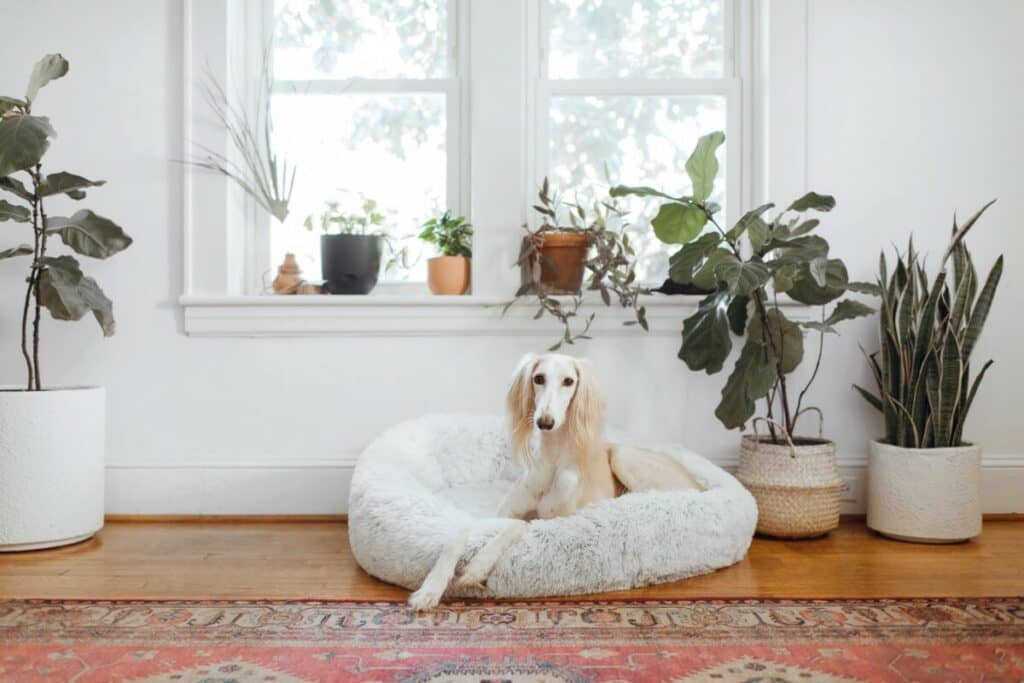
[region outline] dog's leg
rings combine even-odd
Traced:
[[[486,543],[474,556],[465,567],[455,582],[457,586],[465,588],[472,587],[483,588],[484,584],[494,567],[505,551],[521,538],[528,528],[528,524],[520,520],[510,520],[507,525]]]
[[[454,575],[456,566],[463,552],[468,544],[468,530],[462,530],[456,537],[442,552],[434,566],[428,574],[420,588],[409,596],[408,605],[416,611],[429,611],[438,605],[451,579]]]

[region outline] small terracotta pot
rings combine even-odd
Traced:
[[[553,293],[579,293],[581,289],[585,270],[584,266],[590,246],[590,237],[585,233],[574,231],[554,231],[541,233],[532,237],[525,237],[523,243],[523,251],[529,248],[531,240],[536,244],[538,253],[531,255],[529,262],[521,265],[521,280],[524,285],[534,282],[531,272],[539,259],[540,273],[540,282],[548,286]]]
[[[471,259],[461,256],[440,256],[428,259],[428,286],[432,294],[439,295],[462,295],[467,292],[470,283]]]

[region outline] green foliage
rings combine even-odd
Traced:
[[[858,392],[884,416],[885,442],[905,448],[938,448],[962,445],[964,424],[982,379],[993,361],[987,361],[972,382],[970,358],[987,318],[1003,269],[1003,256],[997,259],[982,286],[963,238],[993,201],[984,206],[961,227],[954,221],[951,240],[936,277],[929,286],[923,259],[910,242],[905,254],[897,254],[895,268],[890,276],[885,255],[881,255],[878,283],[882,302],[879,328],[881,348],[867,357],[879,390],[877,394],[855,385]]]
[[[348,210],[338,198],[325,201],[325,210],[320,214],[310,214],[304,221],[305,228],[310,231],[318,229],[325,234],[368,235],[379,237],[383,241],[385,255],[384,270],[389,271],[398,267],[409,268],[408,248],[395,243],[400,241],[387,229],[387,215],[379,206],[377,201],[356,192],[357,204],[355,210]]]
[[[51,237],[57,237],[74,252],[92,258],[105,259],[129,247],[133,241],[116,223],[85,208],[76,212],[70,218],[48,215],[45,200],[60,194],[78,201],[86,197],[85,189],[102,186],[105,181],[92,181],[76,174],[61,172],[43,175],[42,160],[55,133],[47,118],[33,115],[32,106],[41,88],[68,73],[68,63],[59,53],[46,56],[34,66],[24,100],[0,96],[0,188],[28,206],[0,200],[0,220],[28,224],[32,229],[32,243],[0,250],[0,260],[31,256],[22,313],[21,346],[27,369],[27,390],[41,390],[40,365],[40,314],[45,307],[56,320],[79,320],[91,311],[105,336],[113,335],[115,328],[112,303],[93,278],[85,275],[78,260],[69,255],[50,256]],[[17,177],[14,173],[23,173],[29,184]]]
[[[463,216],[453,217],[447,209],[440,217],[431,218],[421,226],[420,239],[436,246],[443,256],[462,256],[468,258],[472,257],[472,239],[473,231],[472,226]]]
[[[670,259],[670,279],[681,284],[691,283],[712,291],[684,323],[679,356],[691,370],[715,374],[722,370],[733,346],[733,335],[746,338],[715,413],[726,428],[742,428],[755,413],[757,400],[764,399],[772,439],[794,434],[800,415],[815,408],[801,404],[820,367],[821,344],[812,376],[796,398],[791,394],[786,379],[804,360],[804,329],[817,331],[823,344],[825,333],[834,333],[837,323],[873,312],[871,308],[854,300],[839,301],[830,313],[823,309],[849,290],[870,293],[870,288],[863,283],[848,283],[847,269],[841,260],[828,257],[829,242],[814,233],[820,220],[803,216],[808,211],[827,212],[836,205],[833,197],[809,192],[772,217],[767,214],[776,206],[770,202],[745,213],[729,231],[722,228],[715,219],[720,207],[709,201],[719,167],[715,152],[726,140],[720,131],[702,137],[685,165],[692,184],[691,194],[675,195],[644,186],[618,186],[611,189],[612,196],[656,196],[666,200],[659,212],[661,226],[654,224],[655,233],[663,242],[683,245]],[[798,323],[787,318],[776,297],[783,292],[798,302],[823,306],[821,321]]]

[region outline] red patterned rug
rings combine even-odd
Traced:
[[[433,614],[418,616],[396,603],[294,602],[0,601],[0,681],[27,683],[39,681],[174,681],[180,683],[339,681],[716,681],[720,682],[875,681],[1018,681],[1024,679],[1024,599],[1010,599],[621,601],[617,602],[472,602],[444,605]]]

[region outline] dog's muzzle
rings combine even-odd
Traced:
[[[554,419],[549,416],[544,415],[536,417],[536,424],[539,429],[547,431],[552,429],[554,426]]]

